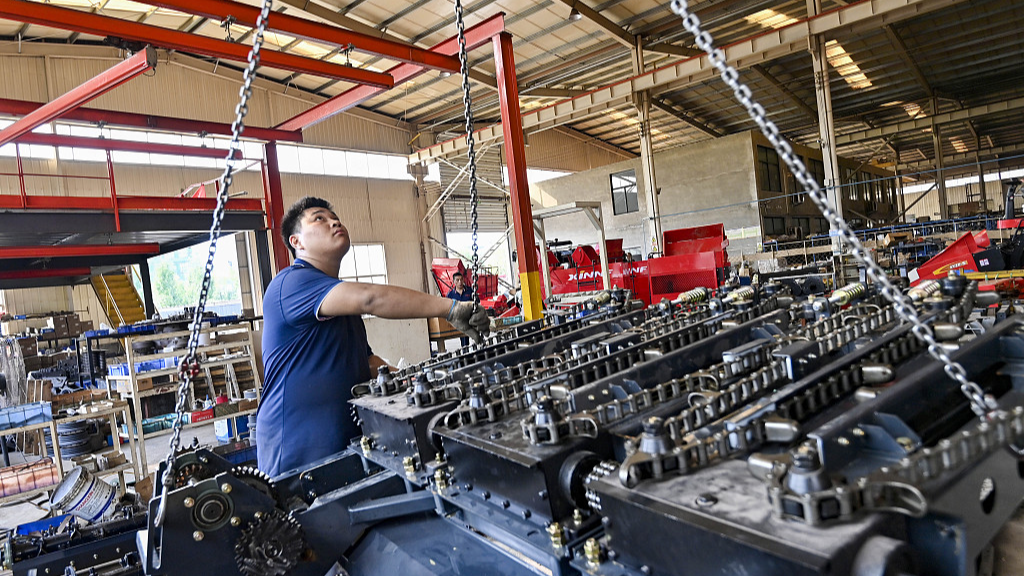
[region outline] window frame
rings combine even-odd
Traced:
[[[638,181],[635,168],[622,171],[610,174],[609,179],[613,212],[614,215],[618,215],[639,212],[639,208]],[[626,183],[617,185],[616,180],[620,180]],[[621,196],[621,200],[617,203],[617,196]],[[633,179],[630,184],[630,177]]]
[[[339,279],[343,281],[376,284],[388,284],[387,257],[385,244],[381,242],[368,242],[364,243],[352,244],[342,263],[342,267],[339,271]],[[372,263],[369,270],[360,270],[360,252],[374,250],[379,247],[383,272],[375,271]],[[355,273],[346,273],[349,268]],[[373,256],[368,254],[365,258],[370,258]]]

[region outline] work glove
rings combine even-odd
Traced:
[[[486,309],[476,302],[459,302],[455,301],[446,318],[454,327],[473,339],[477,343],[482,343],[485,336],[490,332],[490,321],[487,315]]]

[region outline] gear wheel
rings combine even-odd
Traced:
[[[244,483],[254,488],[272,500],[276,502],[278,497],[276,487],[271,478],[266,474],[254,467],[250,466],[236,466],[229,473]]]
[[[268,513],[257,513],[257,517],[244,529],[235,546],[235,559],[240,572],[246,576],[285,576],[296,566],[302,557],[306,547],[301,526],[295,519],[279,510],[274,510]]]
[[[192,462],[180,466],[175,472],[175,488],[180,488],[188,485],[190,481],[200,481],[212,477],[211,469],[206,465],[198,462]]]

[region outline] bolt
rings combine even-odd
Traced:
[[[308,491],[307,495],[309,499],[316,499],[317,495],[317,493],[313,490],[309,490],[311,491]]]
[[[852,429],[852,434],[857,437],[863,437],[867,434],[866,433],[862,428],[856,427]]]
[[[507,509],[508,508],[510,507],[510,501],[508,500],[503,500],[501,504],[503,508]]]
[[[598,541],[594,538],[590,538],[585,541],[584,550],[588,564],[597,565],[601,563],[601,550]]]
[[[482,497],[486,500],[490,499],[491,495],[489,491],[485,491],[482,493]]]
[[[183,501],[183,506],[187,508],[189,508],[193,507],[195,503],[194,499],[190,497],[186,497]]]
[[[360,441],[361,448],[364,453],[367,454],[372,450],[372,440],[367,436],[363,436]]]
[[[709,493],[699,495],[694,502],[699,506],[704,507],[709,507],[717,504],[718,500],[715,496]]]
[[[254,518],[257,520],[259,520],[263,518],[264,514],[263,512],[259,511],[258,511],[254,513]]]
[[[414,459],[410,456],[403,457],[403,467],[406,473],[411,475],[415,473],[416,468]]]
[[[438,490],[446,490],[448,486],[448,480],[447,475],[443,468],[440,468],[435,471],[434,477],[436,486]]]
[[[529,510],[523,510],[522,515],[524,519],[529,519],[532,515],[531,511]]]
[[[232,486],[228,483],[222,483],[220,487],[221,491],[226,494],[231,492],[232,490]]]
[[[915,442],[910,438],[905,436],[901,436],[896,439],[898,444],[906,451],[909,452],[913,451],[915,446]]]
[[[850,440],[843,436],[839,436],[836,441],[839,445],[844,446],[848,446],[851,444]]]
[[[204,532],[198,530],[193,532],[193,539],[198,542],[198,541],[202,541],[204,537]]]
[[[641,565],[640,571],[645,575],[649,575],[653,572],[652,571],[650,567],[646,565],[642,566]]]
[[[312,482],[313,478],[311,474],[307,472],[303,474],[301,479],[304,481],[308,482]]]
[[[558,522],[553,522],[546,527],[552,544],[556,549],[564,546],[562,528]]]
[[[93,554],[93,556],[94,560],[98,560],[98,554]]]
[[[230,524],[235,527],[240,526],[241,522],[241,518],[237,516],[235,516],[230,519]]]
[[[573,520],[575,524],[579,525],[583,523],[584,519],[581,509],[574,509],[573,514]]]

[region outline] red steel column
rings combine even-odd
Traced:
[[[278,155],[275,141],[264,145],[266,160],[266,175],[270,198],[270,205],[266,207],[271,220],[271,239],[276,269],[279,273],[290,265],[290,253],[284,243],[281,233],[281,228],[283,217],[283,189],[279,167]]]
[[[0,132],[0,146],[9,142],[45,123],[64,114],[105,93],[156,66],[156,52],[150,45],[143,50],[46,104],[42,105]]]
[[[508,169],[511,201],[522,296],[524,320],[539,319],[543,313],[538,263],[535,247],[535,240],[532,210],[526,172],[525,147],[511,34],[503,32],[493,37],[493,43],[506,161]]]

